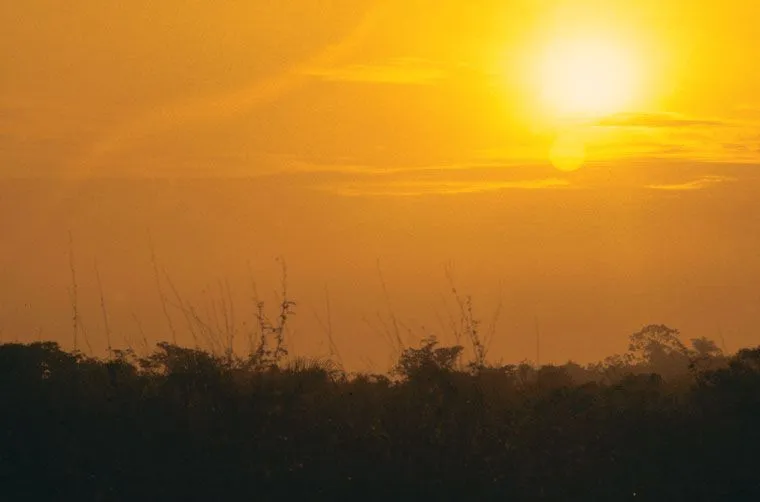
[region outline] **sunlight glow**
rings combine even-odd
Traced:
[[[614,41],[601,38],[579,38],[567,40],[554,40],[540,56],[537,78],[540,86],[541,100],[551,114],[563,116],[575,116],[596,117],[621,111],[632,105],[638,91],[640,71],[632,54]]]

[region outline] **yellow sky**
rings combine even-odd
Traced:
[[[15,175],[46,173],[88,175],[207,173],[255,175],[262,171],[262,158],[285,157],[304,163],[398,167],[491,161],[544,162],[555,138],[568,126],[556,114],[569,103],[552,103],[545,94],[567,96],[575,76],[546,64],[547,55],[573,61],[573,46],[592,47],[603,68],[616,64],[624,99],[583,124],[590,159],[673,156],[683,159],[754,162],[757,151],[745,151],[739,144],[751,147],[758,120],[754,92],[760,81],[753,48],[759,7],[745,1],[528,1],[430,2],[367,1],[227,2],[218,6],[210,2],[131,2],[128,6],[107,2],[66,5],[40,0],[3,5],[3,78],[1,82],[4,172]],[[593,96],[618,91],[601,87],[583,91]],[[274,162],[270,169],[288,170],[288,161]]]
[[[65,292],[66,266],[30,247],[61,247],[67,227],[91,236],[89,254],[106,253],[119,238],[126,242],[142,240],[145,226],[168,225],[179,216],[158,189],[125,183],[118,207],[94,191],[94,179],[248,177],[246,197],[229,195],[240,205],[199,211],[188,228],[165,240],[167,260],[179,260],[195,229],[213,234],[221,245],[257,249],[250,219],[261,209],[260,233],[273,236],[263,248],[261,260],[287,252],[305,287],[317,299],[325,283],[340,282],[349,296],[364,299],[344,311],[371,310],[374,296],[349,292],[353,280],[372,280],[378,257],[395,267],[399,289],[406,289],[422,265],[429,277],[440,276],[440,263],[456,260],[473,275],[472,287],[483,289],[510,276],[515,282],[513,309],[559,311],[556,327],[596,333],[581,302],[563,305],[565,297],[594,302],[610,295],[620,274],[641,287],[639,297],[620,296],[641,313],[635,320],[621,312],[605,314],[605,329],[627,331],[662,314],[698,326],[727,323],[688,302],[677,300],[691,280],[713,283],[705,297],[717,301],[735,283],[720,285],[718,270],[740,281],[760,266],[751,250],[758,240],[749,222],[760,209],[753,199],[760,156],[760,66],[756,61],[760,6],[745,0],[476,0],[372,0],[82,1],[23,0],[0,5],[0,178],[77,179],[63,188],[4,188],[4,212],[25,208],[24,216],[3,216],[2,228],[10,243],[0,256],[7,277],[24,284],[25,270],[65,267],[57,287]],[[174,193],[167,200],[218,204],[225,180],[205,184],[210,193]],[[673,310],[638,301],[648,285],[664,287]],[[667,239],[679,235],[688,249],[677,252],[640,239]],[[315,228],[327,229],[342,248],[309,247],[321,235]],[[113,273],[138,251],[113,248]],[[213,260],[194,247],[186,259],[209,275],[203,264]],[[742,281],[740,301],[750,305],[758,296]],[[735,329],[742,330],[758,319],[743,311]],[[89,214],[103,210],[113,220],[111,226]],[[535,291],[525,270],[533,271],[540,291]],[[532,324],[529,318],[511,326],[516,331]],[[545,306],[525,307],[526,296]],[[229,259],[246,262],[242,249]],[[329,278],[317,271],[330,266]]]

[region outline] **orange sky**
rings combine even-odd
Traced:
[[[201,288],[228,276],[239,299],[242,318],[248,293],[247,261],[266,292],[278,286],[276,255],[288,259],[292,294],[300,301],[293,337],[297,353],[324,353],[326,341],[316,317],[324,317],[324,291],[329,289],[335,338],[350,365],[386,367],[388,356],[377,311],[388,318],[377,266],[379,259],[395,314],[411,329],[410,343],[429,330],[450,338],[444,297],[453,311],[444,271],[448,263],[461,290],[472,293],[479,315],[488,326],[501,297],[501,311],[491,354],[511,360],[535,357],[532,339],[537,317],[543,334],[546,360],[594,359],[625,348],[625,336],[646,323],[669,323],[691,337],[723,333],[730,348],[757,343],[760,266],[756,167],[760,158],[760,65],[755,63],[760,7],[743,0],[584,0],[446,1],[294,0],[290,2],[142,0],[61,3],[50,0],[27,0],[0,5],[0,282],[0,337],[29,340],[38,335],[68,342],[68,230],[73,231],[85,315],[95,348],[104,346],[93,267],[97,257],[117,339],[135,331],[134,313],[152,333],[165,330],[156,297],[146,233],[151,229],[160,261],[191,300],[202,302]],[[572,156],[567,170],[557,158]]]

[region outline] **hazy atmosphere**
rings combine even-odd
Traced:
[[[72,284],[76,283],[80,349],[104,356],[108,329],[114,346],[170,340],[173,325],[179,344],[193,344],[171,286],[203,316],[214,317],[212,304],[233,303],[238,349],[246,350],[245,327],[256,323],[253,287],[274,313],[281,298],[282,260],[287,264],[288,297],[297,302],[288,330],[291,354],[339,355],[346,367],[384,372],[394,360],[392,334],[398,329],[405,345],[414,345],[430,333],[451,344],[460,313],[450,286],[471,299],[483,332],[491,335],[489,359],[588,362],[625,349],[627,336],[649,322],[678,327],[689,339],[708,335],[730,350],[757,344],[760,319],[760,175],[760,67],[756,60],[760,6],[745,0],[494,1],[360,0],[224,1],[80,1],[24,0],[0,4],[0,340],[29,342],[44,338],[72,347]]]

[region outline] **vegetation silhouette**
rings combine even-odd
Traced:
[[[476,355],[472,364],[462,363],[462,346],[443,347],[432,337],[403,350],[390,375],[348,374],[330,360],[305,359],[285,360],[275,332],[275,348],[253,350],[246,358],[160,343],[151,354],[140,356],[130,350],[115,350],[107,361],[65,351],[53,342],[0,345],[0,497],[4,500],[343,500],[758,500],[760,496],[760,348],[744,349],[729,357],[706,338],[683,344],[677,330],[653,324],[631,335],[629,352],[592,365],[492,365]]]

